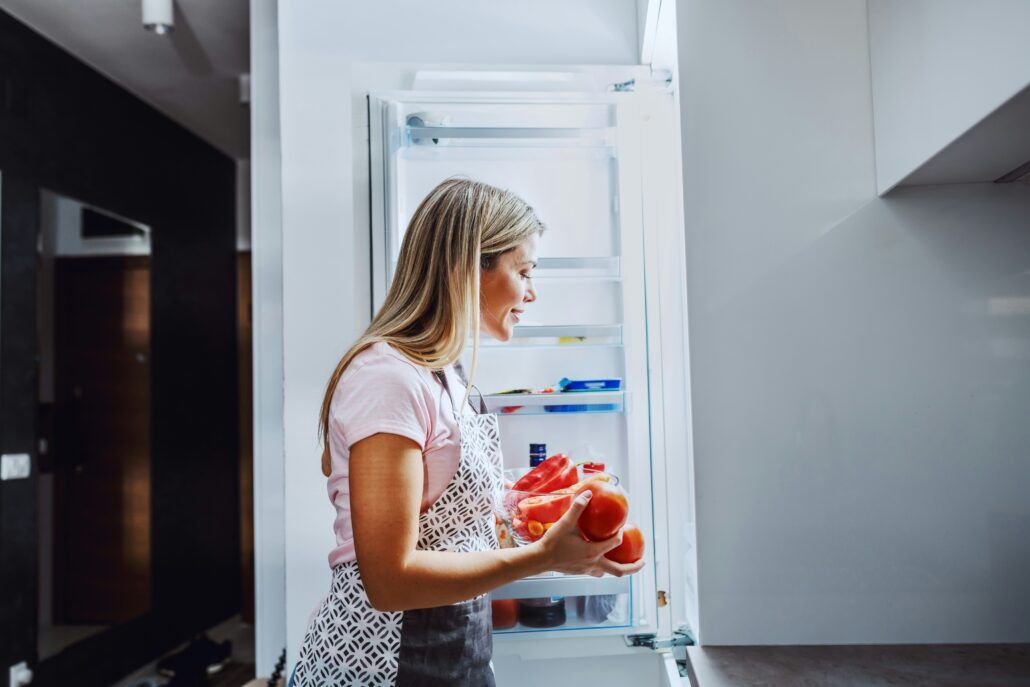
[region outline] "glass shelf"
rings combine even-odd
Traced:
[[[487,412],[510,415],[618,412],[623,412],[625,408],[625,391],[590,392],[558,392],[550,394],[493,394],[484,396]]]
[[[612,595],[630,592],[631,577],[620,577],[608,575],[598,578],[586,575],[566,575],[554,574],[527,578],[504,585],[491,592],[491,599],[510,599],[548,597],[588,596],[593,595]]]
[[[627,628],[632,626],[628,621],[621,619],[600,623],[579,618],[574,615],[570,615],[565,623],[559,626],[550,628],[541,628],[526,626],[519,623],[512,627],[504,629],[491,630],[495,636],[511,635],[516,636],[528,633],[553,632],[583,630],[592,630],[616,628]]]
[[[555,257],[553,258],[540,258],[534,271],[534,278],[580,278],[621,279],[621,259],[617,257]]]
[[[622,324],[600,324],[598,325],[522,325],[514,327],[513,336],[510,342],[500,342],[484,337],[480,340],[481,347],[516,346],[566,345],[571,347],[583,345],[605,345],[609,346],[622,344]]]

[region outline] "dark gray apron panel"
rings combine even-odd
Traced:
[[[492,652],[491,609],[487,595],[470,601],[455,605],[405,611],[403,615],[398,671],[396,681],[397,687],[495,687],[494,676],[489,664]]]

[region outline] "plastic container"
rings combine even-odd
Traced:
[[[545,412],[558,413],[574,413],[597,412],[612,412],[618,410],[617,404],[571,404],[569,405],[549,405],[543,406]]]
[[[518,545],[523,545],[539,539],[551,523],[555,521],[570,507],[575,495],[508,489],[503,491],[501,511],[496,514],[505,531],[510,532],[511,541]],[[618,477],[610,473],[584,472],[581,466],[577,468],[579,481],[588,476],[599,477],[614,485],[619,483]],[[527,507],[519,508],[519,504],[530,498],[535,499],[534,504],[543,519],[533,520],[527,517]],[[504,471],[504,480],[514,483],[532,468],[517,468]]]
[[[572,380],[564,377],[559,383],[559,387],[563,393],[576,392],[605,391],[617,391],[622,389],[622,380],[618,378],[587,380]]]

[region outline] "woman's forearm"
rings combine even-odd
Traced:
[[[538,542],[527,546],[490,551],[462,553],[413,550],[397,569],[367,569],[359,564],[366,591],[373,606],[379,611],[400,611],[453,604],[473,598],[505,584],[546,571],[548,567],[546,550]]]

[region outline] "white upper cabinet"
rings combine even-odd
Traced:
[[[878,192],[882,195],[896,186],[946,183],[991,182],[1008,176],[1030,160],[1030,64],[1030,44],[1026,40],[1026,29],[1030,24],[1030,3],[1025,0],[905,0],[868,0],[871,74]]]

